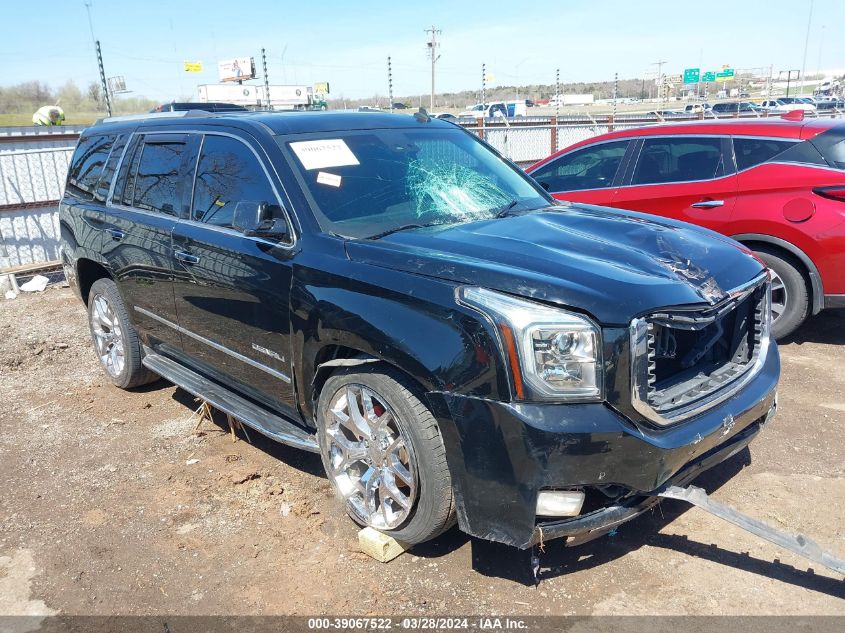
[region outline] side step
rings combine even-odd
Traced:
[[[303,429],[291,421],[268,411],[219,384],[164,356],[148,351],[142,361],[143,366],[192,394],[206,400],[211,406],[230,415],[259,432],[279,442],[312,452],[319,452],[319,448],[315,435]]]
[[[822,565],[845,576],[845,560],[837,558],[834,554],[821,548],[817,543],[807,536],[800,534],[795,535],[777,530],[763,522],[747,516],[732,508],[710,498],[703,489],[693,486],[682,488],[675,486],[669,486],[657,496],[685,501],[741,528],[805,558]]]

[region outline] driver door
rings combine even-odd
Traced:
[[[234,209],[240,201],[265,202],[276,207],[283,216],[283,206],[259,146],[251,139],[210,133],[195,136],[194,145],[198,153],[189,216],[178,222],[172,234],[175,300],[186,362],[208,376],[290,416],[295,416],[295,401],[291,379],[289,298],[295,249],[291,243],[244,236],[233,228]]]

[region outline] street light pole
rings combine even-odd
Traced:
[[[813,5],[814,0],[810,0],[810,4],[807,28],[805,39],[805,43],[802,67],[800,79],[801,83],[800,94],[803,96],[804,91],[806,66],[807,55],[811,25],[812,21]]]
[[[432,25],[432,28],[425,31],[430,34],[430,40],[427,42],[428,50],[431,62],[431,87],[430,108],[434,110],[435,80],[435,65],[440,56],[437,53],[437,48],[441,45],[437,40],[437,36],[443,32]]]

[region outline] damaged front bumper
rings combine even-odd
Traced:
[[[632,421],[607,404],[537,404],[507,403],[445,393],[429,393],[429,400],[440,424],[456,496],[459,527],[470,535],[523,548],[529,547],[542,540],[566,537],[570,546],[596,538],[647,510],[660,500],[656,495],[668,485],[682,485],[743,449],[775,411],[780,362],[776,346],[772,346],[760,371],[744,388],[722,403],[682,423],[666,428],[649,427]],[[542,489],[581,489],[607,501],[587,507],[579,517],[538,522],[535,512],[538,494]]]

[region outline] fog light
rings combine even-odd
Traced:
[[[580,512],[586,495],[580,491],[568,491],[544,490],[539,493],[537,501],[536,515],[543,517],[554,517],[577,516]]]

